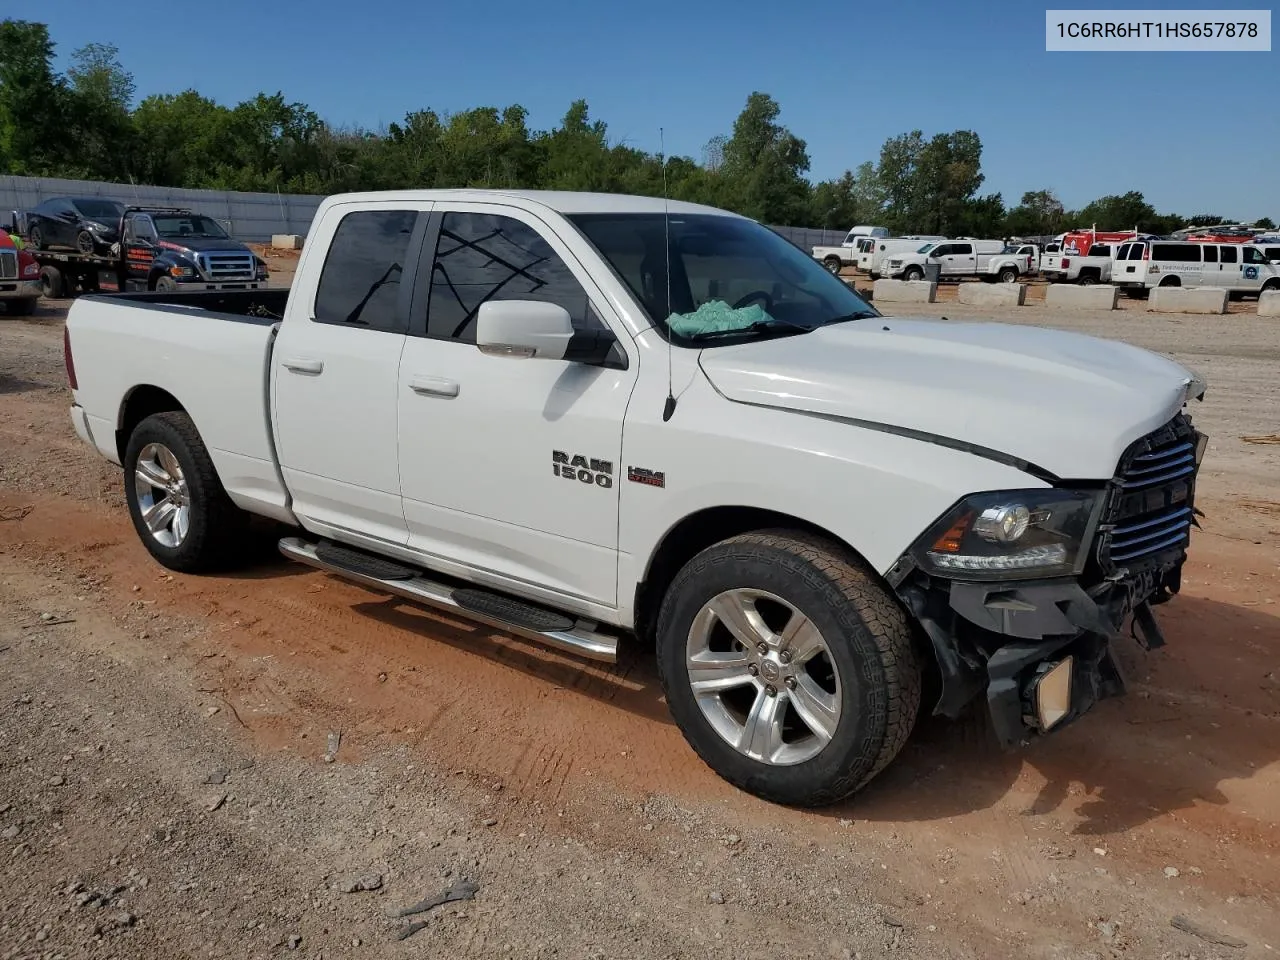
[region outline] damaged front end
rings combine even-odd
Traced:
[[[1111,646],[1129,620],[1135,637],[1148,649],[1164,644],[1151,608],[1178,593],[1191,527],[1195,525],[1194,486],[1206,439],[1183,413],[1169,423],[1133,444],[1123,455],[1114,478],[1104,484],[1064,483],[1052,488],[985,493],[964,498],[938,520],[888,573],[888,580],[931,642],[941,674],[941,691],[933,713],[953,717],[985,689],[994,729],[1005,747],[1065,725],[1088,711],[1099,699],[1123,693],[1126,686]]]

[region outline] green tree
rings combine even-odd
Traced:
[[[886,225],[895,233],[904,234],[917,231],[921,226],[915,222],[919,186],[918,165],[924,146],[923,134],[919,129],[887,139],[882,146],[876,171],[876,177],[883,195]]]
[[[117,47],[108,44],[91,43],[75,51],[67,76],[69,83],[69,121],[76,132],[77,151],[75,155],[84,168],[87,176],[113,180],[123,179],[132,172],[136,141],[136,132],[130,112],[134,90],[133,78],[119,62]]]
[[[70,100],[66,84],[51,69],[54,47],[45,24],[16,20],[0,21],[0,158],[6,171],[21,175],[47,176],[59,172],[64,158],[72,155],[75,145],[72,126],[69,122]]]
[[[1272,230],[1276,229],[1276,225],[1275,221],[1268,217],[1263,217],[1254,221],[1254,226],[1266,230]]]
[[[779,225],[797,225],[804,217],[811,187],[804,176],[810,165],[806,144],[777,122],[781,109],[771,96],[758,91],[751,94],[734,124],[732,134],[724,144],[721,174],[726,180],[725,195],[737,212],[768,224]]]
[[[1186,219],[1186,225],[1193,227],[1200,227],[1216,225],[1226,222],[1225,218],[1216,214],[1197,214]]]
[[[1064,206],[1052,190],[1027,191],[1022,195],[1019,205],[1009,211],[1006,223],[1006,231],[1013,236],[1040,236],[1057,234],[1063,226],[1065,211]]]
[[[993,207],[993,197],[983,198],[981,210],[971,208],[975,197],[985,178],[980,170],[982,146],[979,136],[972,131],[961,130],[946,134],[936,134],[922,149],[917,160],[911,219],[924,232],[949,236],[964,232],[964,224],[984,218]],[[999,202],[1000,210],[1003,217],[1003,203]]]

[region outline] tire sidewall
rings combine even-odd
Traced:
[[[873,771],[888,730],[889,686],[876,643],[854,606],[834,582],[801,557],[770,546],[729,544],[708,548],[678,575],[662,606],[658,627],[658,660],[669,708],[689,742],[714,770],[748,790],[782,802],[800,804],[815,794],[850,792],[838,783],[854,787]],[[722,739],[702,714],[690,687],[686,659],[687,638],[695,616],[716,594],[736,588],[761,589],[787,600],[813,622],[825,640],[840,679],[842,697],[841,718],[831,742],[816,757],[799,764],[775,767],[746,757]]]
[[[165,566],[175,570],[194,569],[200,562],[201,547],[208,534],[210,521],[208,502],[209,493],[200,482],[197,465],[185,439],[177,429],[162,414],[148,417],[139,423],[129,439],[124,458],[125,493],[129,514],[140,539],[155,559]],[[135,485],[136,466],[140,452],[148,444],[153,442],[165,445],[178,460],[186,480],[190,510],[190,527],[182,543],[175,547],[164,546],[154,538],[141,516]]]

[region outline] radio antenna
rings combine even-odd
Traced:
[[[666,286],[668,394],[665,401],[663,413],[663,422],[669,421],[673,414],[676,406],[676,400],[673,390],[671,327],[672,306],[670,264],[670,235],[669,206],[664,131],[660,126],[660,153],[662,168],[664,230],[665,278]]]

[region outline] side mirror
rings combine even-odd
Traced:
[[[563,360],[575,333],[569,312],[557,304],[527,300],[507,300],[503,301],[487,301],[480,306],[477,317],[477,345],[481,352],[493,356]]]

